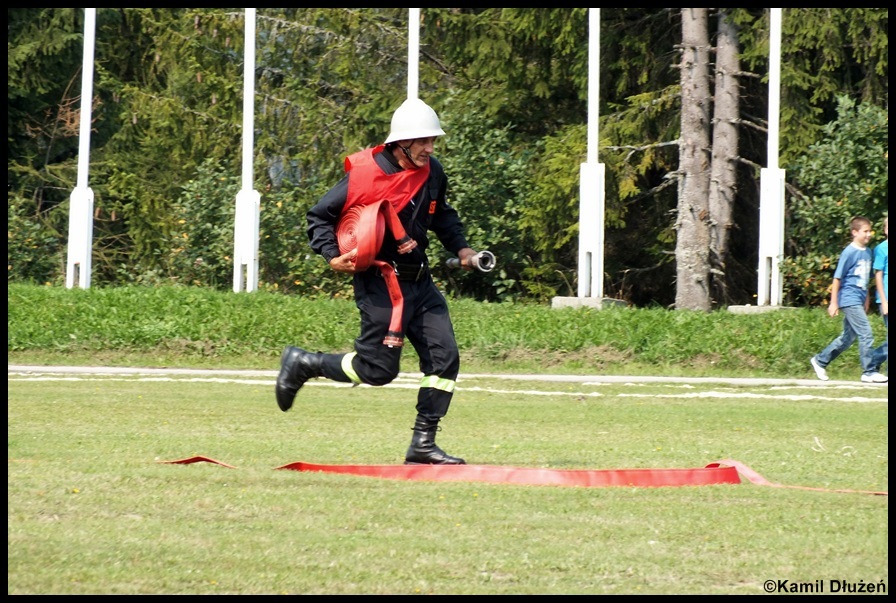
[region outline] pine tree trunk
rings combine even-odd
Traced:
[[[727,9],[720,8],[719,12],[718,33],[716,52],[714,110],[712,137],[712,165],[709,194],[711,287],[712,295],[718,300],[725,300],[728,278],[726,266],[728,257],[728,246],[730,231],[734,225],[732,219],[737,190],[737,170],[736,159],[739,154],[739,133],[737,125],[740,113],[739,62],[738,28],[727,19]]]
[[[710,127],[711,97],[709,77],[709,59],[708,8],[682,8],[681,13],[682,23],[681,96],[681,133],[679,143],[679,173],[676,256],[677,279],[675,309],[711,310],[709,273],[709,212],[708,203],[710,172]]]

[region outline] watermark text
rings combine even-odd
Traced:
[[[828,580],[820,579],[812,581],[794,581],[786,579],[768,580],[764,581],[763,588],[766,593],[784,594],[788,593],[799,594],[820,594],[824,593],[831,594],[888,594],[887,583],[882,580],[878,582],[867,582],[863,580],[854,581],[839,579],[832,579]]]

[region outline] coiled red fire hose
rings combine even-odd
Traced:
[[[356,248],[355,269],[360,272],[374,266],[378,268],[385,280],[393,308],[389,328],[383,343],[390,347],[401,347],[403,343],[402,319],[403,297],[393,265],[375,258],[382,246],[385,232],[387,227],[398,243],[398,253],[408,253],[416,247],[418,243],[408,236],[393,206],[388,201],[381,201],[363,206],[355,205],[343,213],[337,226],[337,236],[340,252],[344,254]]]

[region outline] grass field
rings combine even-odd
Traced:
[[[8,594],[746,594],[831,591],[837,588],[888,587],[888,496],[868,493],[888,491],[888,387],[855,383],[763,384],[561,381],[542,382],[463,376],[438,441],[445,450],[475,464],[554,469],[695,468],[724,459],[737,459],[780,487],[738,484],[653,488],[617,487],[595,488],[403,481],[275,469],[299,461],[326,464],[400,464],[410,439],[416,379],[404,376],[386,388],[349,388],[318,381],[307,384],[290,413],[279,412],[273,398],[273,376],[29,374],[8,373]],[[161,463],[200,454],[232,465]]]
[[[12,284],[8,286],[8,362],[18,364],[105,364],[117,366],[277,369],[284,345],[299,345],[305,349],[338,352],[350,351],[358,329],[358,313],[353,301],[345,299],[312,299],[267,292],[237,294],[200,288],[139,286],[89,290]],[[726,311],[700,312],[610,307],[599,310],[560,308],[538,305],[478,303],[467,298],[448,301],[462,358],[461,372],[734,377],[816,378],[808,360],[841,333],[842,320],[830,318],[825,308],[786,308],[760,314],[737,314]],[[856,344],[827,368],[832,379],[858,381],[861,374]],[[408,345],[403,356],[403,369],[418,370],[414,349]],[[878,345],[887,337],[879,315],[871,320]]]

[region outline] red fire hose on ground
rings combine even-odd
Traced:
[[[833,489],[773,483],[740,461],[725,459],[700,468],[584,470],[571,470],[485,465],[326,465],[296,462],[281,466],[275,469],[305,472],[330,473],[397,480],[455,482],[483,482],[518,485],[600,487],[618,486],[631,487],[696,486],[706,485],[741,484],[741,476],[754,485],[834,493],[846,493],[888,496],[888,491]],[[204,456],[195,456],[184,459],[156,462],[170,464],[188,464],[207,462],[234,469],[235,466]]]

